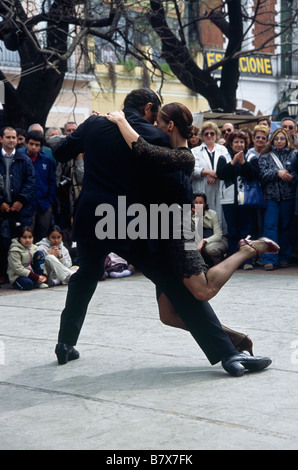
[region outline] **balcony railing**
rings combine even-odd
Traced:
[[[0,42],[0,67],[19,68],[20,66],[20,60],[19,55],[17,51],[10,51],[5,48],[4,44]],[[88,63],[87,59],[77,57],[76,52],[68,61],[68,73],[86,74],[89,70]],[[78,64],[79,61],[79,66]]]

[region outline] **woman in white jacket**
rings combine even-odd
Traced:
[[[48,236],[37,243],[39,250],[43,251],[45,255],[45,264],[48,275],[48,285],[53,286],[61,284],[67,284],[71,275],[75,272],[76,268],[72,266],[72,261],[68,249],[64,245],[62,239],[62,235],[60,227],[57,225],[53,225],[48,232]]]
[[[216,171],[218,160],[220,156],[226,156],[230,161],[230,156],[226,147],[216,143],[221,135],[219,128],[214,122],[208,121],[203,124],[201,131],[202,144],[198,147],[193,148],[192,152],[195,158],[195,166],[192,178],[192,185],[193,193],[205,193],[208,201],[209,208],[217,213],[223,232],[226,233],[226,226],[224,219],[220,197],[222,182],[218,179]]]

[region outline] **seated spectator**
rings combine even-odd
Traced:
[[[133,266],[128,264],[127,261],[120,257],[114,253],[111,252],[107,257],[105,263],[105,277],[117,278],[129,276],[135,272],[134,268]]]
[[[35,287],[42,288],[49,287],[46,283],[47,277],[44,268],[44,255],[33,242],[34,241],[32,228],[28,226],[20,227],[19,237],[13,239],[9,250],[8,259],[8,269],[7,271],[10,282],[14,288],[21,290],[31,290]]]
[[[228,249],[228,241],[223,235],[220,223],[216,212],[208,208],[206,193],[198,193],[194,195],[194,201],[195,205],[203,205],[203,238],[199,244],[199,250],[207,264],[211,267],[223,261]]]
[[[48,284],[50,287],[61,284],[67,284],[71,276],[77,270],[77,266],[72,266],[72,261],[69,252],[62,242],[62,232],[59,226],[55,225],[49,229],[48,236],[37,243],[38,248],[45,254],[45,265],[48,276]]]

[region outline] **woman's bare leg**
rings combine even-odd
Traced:
[[[255,249],[247,245],[243,245],[238,252],[230,256],[220,263],[209,269],[206,274],[202,273],[198,275],[193,275],[189,278],[185,278],[183,282],[189,291],[199,300],[208,301],[214,297],[231,277],[234,273],[244,262],[253,257],[256,253]],[[266,243],[258,240],[253,242],[260,251],[266,249]]]
[[[175,310],[173,305],[163,292],[158,299],[159,313],[161,322],[168,326],[170,326],[188,331],[188,329],[180,317]],[[232,342],[236,348],[240,346],[243,341],[247,336],[243,333],[238,332],[230,329],[223,325],[222,326],[223,330],[228,334]],[[252,347],[252,341],[250,346]]]

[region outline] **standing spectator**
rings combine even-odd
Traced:
[[[254,146],[248,150],[247,155],[247,157],[252,154],[259,158],[260,155],[263,150],[266,146],[268,142],[269,136],[270,131],[268,127],[263,125],[258,125],[254,128],[252,137]]]
[[[48,144],[48,140],[53,136],[58,135],[62,135],[61,129],[57,127],[51,127],[46,131],[45,136],[46,141]]]
[[[258,158],[268,143],[269,136],[270,130],[268,126],[260,125],[256,125],[253,132],[253,137],[254,147],[249,149],[247,153],[246,158],[249,160],[254,157]],[[252,232],[251,234],[253,238],[259,238],[262,236],[264,229],[264,219],[265,209],[258,209],[253,212]]]
[[[252,221],[252,209],[248,207],[238,204],[238,189],[239,181],[243,178],[249,181],[257,179],[259,171],[257,158],[253,158],[248,162],[245,157],[247,151],[246,144],[246,135],[240,131],[235,131],[229,135],[227,143],[230,156],[221,156],[218,161],[217,170],[218,178],[225,181],[221,193],[221,201],[226,222],[228,229],[228,240],[229,246],[228,251],[228,255],[238,252],[238,241],[251,233]],[[246,269],[252,269],[252,260],[248,260],[243,267]]]
[[[30,131],[26,137],[26,145],[27,149],[25,155],[29,156],[33,164],[36,177],[36,189],[33,204],[33,221],[34,237],[37,242],[47,236],[48,231],[52,221],[53,207],[55,203],[56,193],[56,182],[54,169],[49,158],[42,152],[43,138],[42,134],[36,131]]]
[[[194,125],[191,133],[192,135],[188,141],[188,145],[191,149],[196,147],[200,145],[201,144],[200,135],[200,127]]]
[[[32,223],[32,202],[34,197],[35,187],[35,177],[33,165],[29,158],[16,150],[17,140],[17,133],[15,129],[10,127],[6,127],[1,130],[0,135],[1,150],[0,155],[0,173],[3,183],[3,191],[0,195],[0,284],[5,282],[7,266],[7,257],[8,251],[11,241],[16,235],[16,230],[18,225],[27,225]]]
[[[56,160],[50,147],[46,146],[44,141],[41,151],[48,157],[49,157],[52,163],[54,170],[56,170],[57,164]],[[45,133],[44,129],[39,123],[35,123],[30,125],[27,131],[28,132],[34,131],[39,132],[41,133],[44,138]],[[25,145],[19,149],[22,152],[26,152],[26,145]]]
[[[64,135],[68,135],[75,131],[77,128],[77,124],[74,122],[70,121],[66,123],[65,122],[63,133]]]
[[[228,138],[231,133],[235,131],[234,126],[232,123],[226,123],[222,126],[221,131],[222,136],[226,142]]]
[[[297,179],[296,186],[296,197],[295,208],[295,212],[293,220],[293,237],[292,235],[293,243],[293,250],[291,254],[291,257],[294,262],[298,262],[298,152],[296,151],[294,156],[293,159],[292,166],[291,170],[295,172],[296,174]]]
[[[71,229],[74,210],[74,205],[80,193],[82,186],[84,171],[84,156],[82,152],[78,155],[74,155],[74,158],[64,163],[59,163],[56,172],[57,196],[57,222],[63,231]],[[75,122],[67,122],[64,127],[64,135],[68,135],[73,133],[76,130],[77,126]],[[51,140],[51,145],[57,146],[57,141]]]
[[[228,151],[226,147],[216,143],[216,142],[220,135],[220,131],[218,127],[213,121],[203,123],[200,135],[203,143],[198,147],[191,150],[195,158],[195,168],[193,173],[192,188],[194,193],[202,192],[206,194],[209,208],[213,210],[217,213],[222,228],[225,234],[226,233],[220,197],[220,189],[222,185],[217,176],[216,170],[219,157],[222,155],[229,155]]]
[[[257,121],[257,125],[261,125],[266,127],[269,129],[269,133],[270,135],[271,126],[271,122],[270,118],[262,116],[260,116]]]
[[[26,130],[22,128],[16,128],[17,136],[17,142],[16,149],[21,149],[19,148],[24,147],[25,144]]]
[[[241,128],[241,132],[245,133],[247,141],[247,143],[246,148],[249,149],[254,147],[253,134],[253,133],[249,127],[243,127],[245,128]]]
[[[291,138],[293,146],[296,149],[298,149],[297,127],[296,121],[290,117],[287,117],[282,120],[281,125],[282,128],[287,130]]]
[[[263,264],[265,270],[272,270],[276,268],[279,262],[280,267],[287,267],[291,251],[291,244],[290,229],[291,223],[294,213],[295,201],[296,179],[295,175],[292,171],[292,161],[294,157],[292,142],[286,129],[280,128],[274,131],[267,145],[259,159],[259,164],[262,183],[267,204],[265,212],[264,227],[264,236],[270,236],[274,241],[280,245],[280,250],[279,255],[267,254],[263,256]]]

